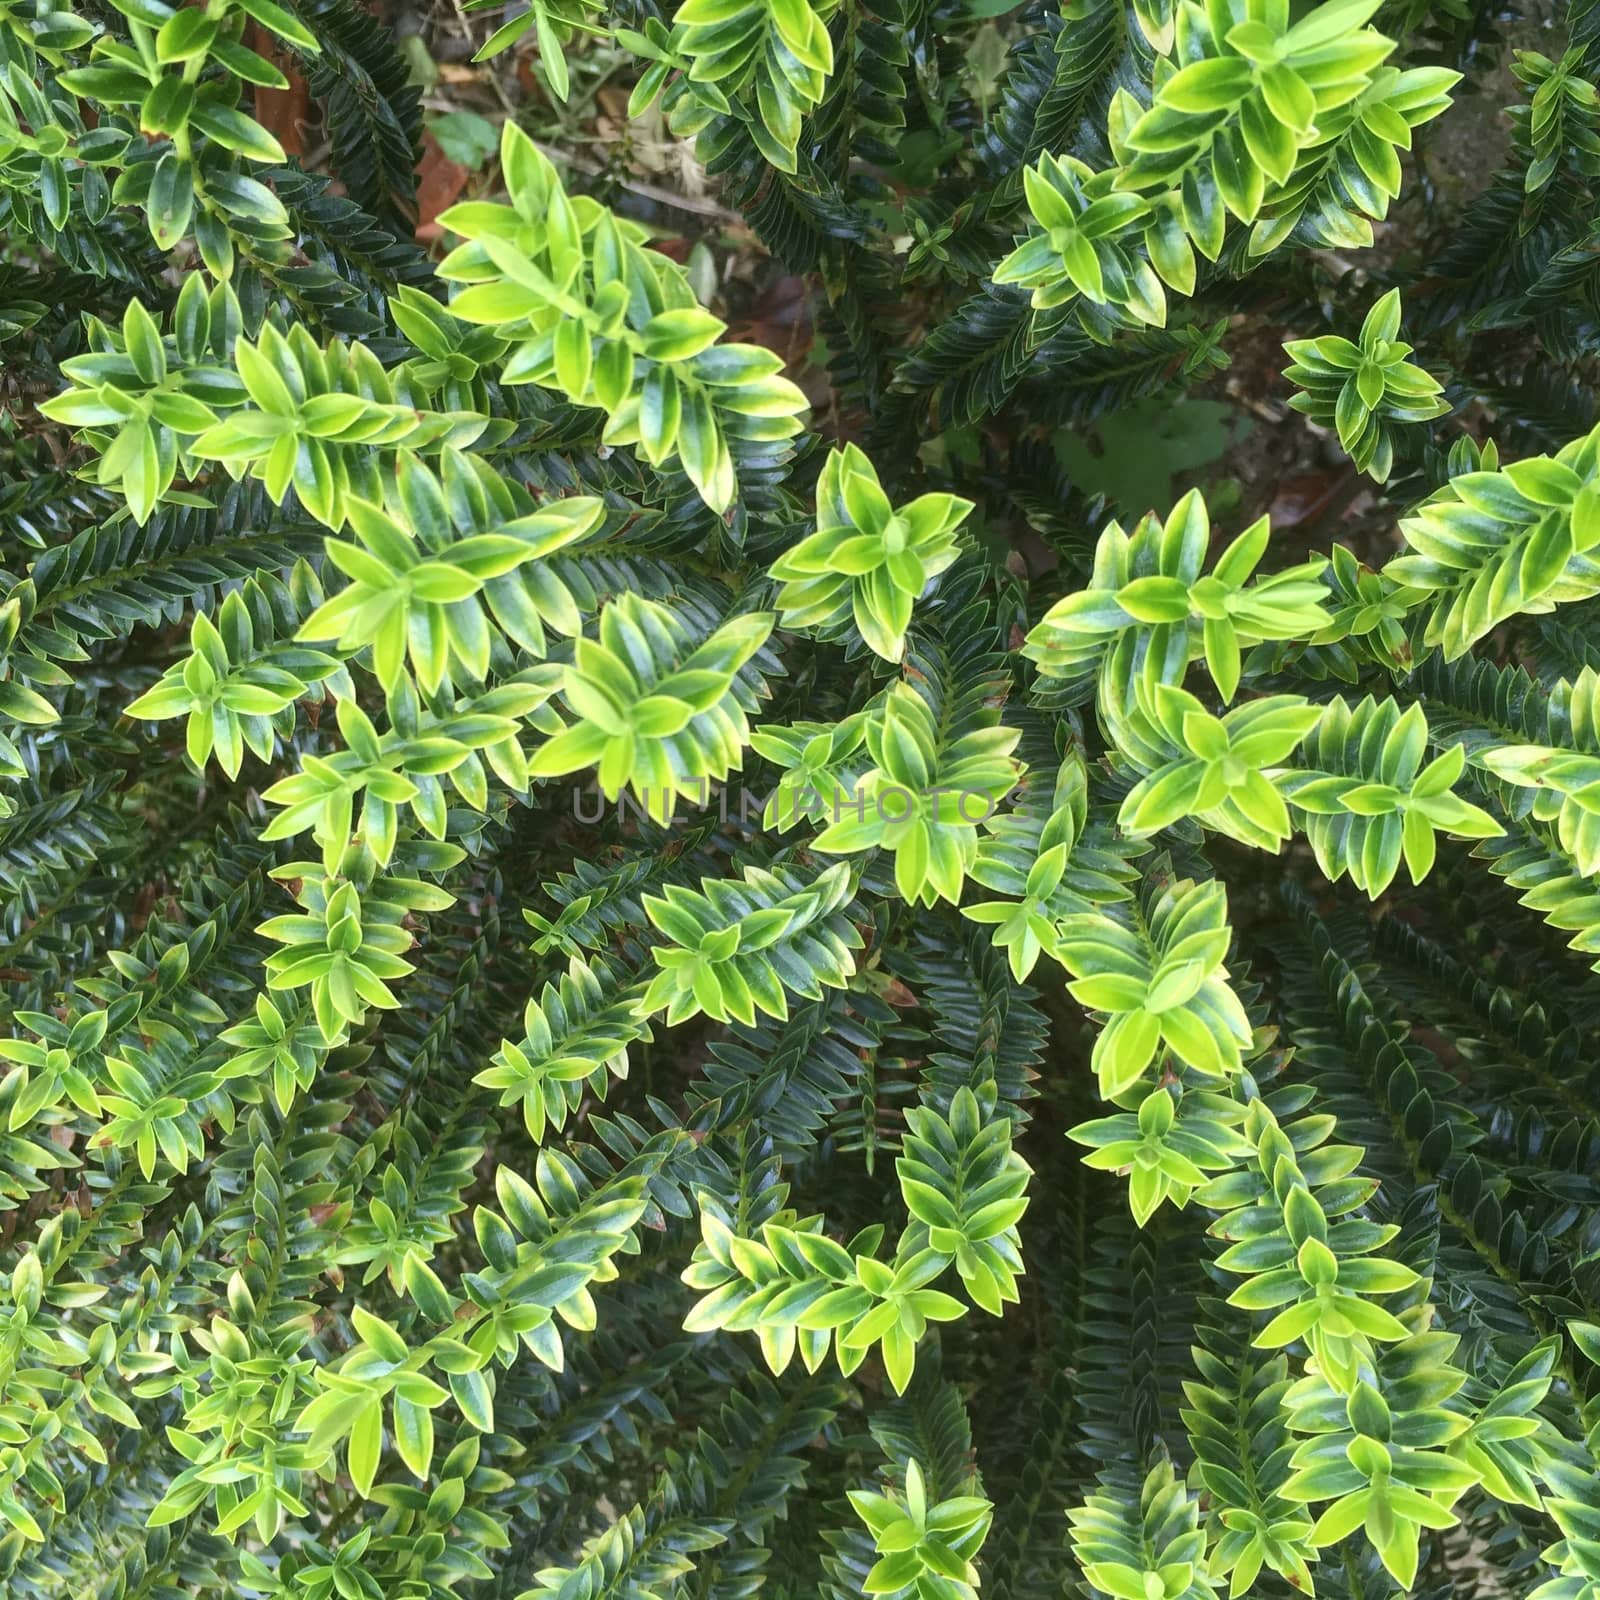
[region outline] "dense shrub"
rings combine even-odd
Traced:
[[[573,169],[507,118],[497,176],[442,214],[439,258],[410,243],[421,110],[391,33],[348,0],[0,0],[0,328],[7,408],[0,438],[0,802],[6,1038],[0,1040],[0,1567],[8,1596],[725,1600],[748,1595],[1192,1599],[1218,1593],[1600,1598],[1600,1238],[1595,1033],[1600,1001],[1600,253],[1600,10],[1523,15],[1475,0],[1025,0],[1017,7],[921,0],[542,0],[489,19],[484,48],[536,61],[526,110],[566,98],[594,48],[612,50],[639,116],[692,144],[720,199],[811,292],[815,369],[731,335],[615,184],[621,160]],[[1289,531],[1194,491],[1116,508],[1072,482],[1046,441],[1152,395],[1167,405],[1265,347],[1274,389],[1349,458],[1332,510]],[[301,170],[251,109],[293,72],[324,119],[327,171]],[[1466,179],[1440,178],[1426,151],[1468,116]],[[981,37],[1010,47],[980,98],[969,66]]]

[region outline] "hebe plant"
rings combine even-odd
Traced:
[[[1600,10],[1387,0],[1028,0],[1004,16],[1008,63],[981,103],[964,65],[997,8],[875,0],[541,0],[496,22],[480,54],[523,49],[561,100],[594,38],[775,256],[810,282],[830,403],[815,410],[778,353],[735,340],[645,228],[507,119],[497,176],[444,214],[441,260],[410,244],[420,109],[391,35],[348,0],[0,0],[0,585],[0,969],[0,1583],[7,1595],[125,1600],[736,1600],[1397,1595],[1600,1600],[1600,1076],[1600,468],[1595,88]],[[1204,497],[1111,509],[1068,483],[1040,435],[1194,386],[1263,338],[1299,409],[1349,455],[1354,513],[1293,534]],[[1470,98],[1514,103],[1503,167],[1467,196],[1416,181],[1420,151]],[[307,79],[341,187],[291,162],[251,109],[286,63]],[[1557,54],[1507,53],[1501,24],[1559,32]]]

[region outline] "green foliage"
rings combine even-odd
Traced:
[[[1088,588],[1064,597],[1041,619],[1027,639],[1027,651],[1045,676],[1062,680],[1076,699],[1089,684],[1099,684],[1101,717],[1129,730],[1117,738],[1124,748],[1139,741],[1132,725],[1159,683],[1178,685],[1191,660],[1202,657],[1224,702],[1232,699],[1239,680],[1241,646],[1273,639],[1302,637],[1326,622],[1324,586],[1316,581],[1324,562],[1319,559],[1250,580],[1266,551],[1271,531],[1265,518],[1237,537],[1206,573],[1203,569],[1210,538],[1209,514],[1201,495],[1191,490],[1164,521],[1147,515],[1129,535],[1113,522],[1099,538]]]
[[[478,460],[447,449],[437,478],[411,453],[399,457],[380,506],[364,500],[350,500],[346,512],[360,544],[328,539],[325,546],[330,563],[350,581],[303,622],[302,638],[335,641],[343,652],[371,647],[374,670],[387,691],[397,689],[407,662],[425,696],[455,682],[480,683],[487,677],[496,644],[517,646],[538,657],[546,653],[546,627],[568,635],[579,631],[578,609],[568,589],[548,572],[544,558],[596,528],[604,513],[596,498],[575,496],[535,511],[529,498]]]
[[[1092,1061],[1105,1099],[1116,1099],[1140,1081],[1153,1061],[1169,1052],[1179,1061],[1210,1077],[1236,1073],[1242,1065],[1241,1048],[1252,1040],[1249,1020],[1229,982],[1225,962],[1229,941],[1226,900],[1221,883],[1180,881],[1165,885],[1152,876],[1144,905],[1129,907],[1123,920],[1106,913],[1074,914],[1058,924],[1056,953],[1075,980],[1068,989],[1082,1005],[1108,1018],[1096,1039]]]
[[[748,715],[766,690],[760,676],[746,669],[764,645],[774,621],[770,613],[748,613],[731,620],[698,642],[673,610],[630,593],[619,597],[601,614],[599,639],[581,638],[559,676],[560,695],[576,720],[570,725],[558,718],[528,770],[539,776],[558,776],[595,766],[601,794],[614,801],[629,787],[647,812],[660,821],[671,816],[678,798],[704,798],[709,784],[739,767],[748,735]]]
[[[840,862],[808,884],[797,882],[794,873],[747,868],[743,881],[705,879],[697,892],[669,884],[661,897],[646,896],[643,903],[648,918],[666,940],[651,951],[657,971],[640,1004],[646,1015],[664,1009],[669,1026],[701,1012],[718,1021],[736,1019],[753,1026],[758,1011],[784,1020],[788,1015],[787,988],[807,999],[821,999],[822,986],[844,987],[855,968],[852,949],[860,944],[859,934],[840,912],[852,895],[849,869]]]
[[[698,1196],[703,1238],[683,1279],[703,1294],[684,1324],[692,1332],[716,1328],[757,1331],[767,1363],[780,1374],[798,1351],[807,1370],[815,1373],[832,1346],[841,1374],[852,1373],[876,1345],[893,1389],[903,1395],[915,1371],[916,1348],[930,1324],[958,1320],[968,1309],[961,1299],[933,1287],[953,1266],[973,1302],[997,1316],[1018,1298],[1017,1222],[1025,1209],[1026,1164],[1012,1150],[1007,1120],[995,1117],[992,1091],[981,1099],[965,1087],[955,1097],[948,1120],[924,1106],[897,1167],[910,1218],[887,1261],[879,1256],[886,1228],[874,1223],[842,1246],[822,1232],[821,1215],[800,1218],[791,1210],[776,1211],[753,1238],[734,1234],[723,1208],[706,1192]]]
[[[1555,821],[1559,843],[1585,877],[1600,873],[1600,819],[1594,810],[1600,791],[1594,787],[1600,780],[1600,727],[1595,718],[1600,705],[1600,677],[1587,666],[1574,681],[1558,683],[1547,707],[1551,734],[1560,744],[1497,745],[1484,749],[1476,758],[1485,768],[1510,784],[1534,790],[1532,811],[1543,822]]]
[[[1290,403],[1313,420],[1336,429],[1341,445],[1359,468],[1380,482],[1388,479],[1394,463],[1394,426],[1427,421],[1448,411],[1448,404],[1439,398],[1443,385],[1406,359],[1412,348],[1398,340],[1401,312],[1399,291],[1391,289],[1368,313],[1356,342],[1336,336],[1290,342],[1285,348],[1294,363],[1284,374],[1302,390]]]
[[[776,256],[807,298],[778,352],[735,273],[704,293],[617,194],[636,141],[575,161],[512,100],[471,197],[444,211],[438,262],[410,240],[422,106],[388,28],[346,0],[0,4],[0,1590],[21,1600],[731,1600],[1398,1595],[1600,1600],[1593,1504],[1600,1436],[1600,1120],[1590,1045],[1600,1004],[1600,434],[1595,419],[1596,8],[1584,2],[1500,77],[1497,8],[1369,0],[1086,0],[1001,11],[874,0],[542,0],[493,21],[480,57],[528,53],[573,137],[587,37],[652,142],[689,137],[717,205],[744,220],[695,247]],[[1504,172],[1391,205],[1457,133],[1459,99],[1516,91]],[[1304,472],[1236,461],[1281,345],[1293,361],[1270,443],[1342,449],[1351,471],[1300,518]],[[250,109],[288,75],[304,75],[332,170],[300,171]]]
[[[869,459],[853,444],[829,456],[817,485],[817,531],[774,563],[771,576],[784,581],[777,600],[784,626],[796,629],[814,627],[825,637],[837,637],[847,616],[871,651],[892,663],[901,659],[913,608],[933,578],[953,564],[959,555],[954,532],[971,509],[971,503],[946,494],[924,495],[896,511],[885,496]]]
[[[1205,1538],[1198,1525],[1197,1501],[1185,1493],[1169,1462],[1155,1465],[1131,1499],[1118,1493],[1092,1494],[1071,1515],[1073,1554],[1091,1588],[1116,1600],[1150,1600],[1157,1591],[1168,1600],[1196,1600],[1215,1591],[1204,1564]]]
[[[566,48],[578,33],[603,33],[592,22],[600,7],[588,0],[535,0],[530,8],[498,26],[474,56],[476,60],[488,59],[511,47],[528,32],[533,31],[539,47],[539,66],[545,82],[557,99],[567,100],[571,79],[566,64]],[[469,0],[462,10],[469,12],[487,9],[482,0]]]
[[[586,1089],[603,1096],[609,1074],[627,1077],[629,1048],[650,1037],[649,1027],[638,1018],[638,994],[613,989],[603,968],[597,970],[574,958],[569,968],[526,1005],[521,1040],[505,1039],[490,1066],[476,1075],[476,1082],[501,1091],[501,1105],[520,1104],[530,1137],[541,1144],[550,1125],[560,1131]]]
[[[195,275],[186,282],[168,334],[163,336],[149,312],[137,301],[130,301],[117,331],[92,318],[86,326],[88,353],[73,358],[61,369],[73,386],[43,404],[44,415],[82,430],[81,438],[99,455],[95,481],[121,491],[135,520],[143,525],[176,476],[182,444],[218,423],[217,405],[231,408],[246,400],[246,388],[233,370],[206,362],[207,354],[226,354],[230,337],[236,338],[242,322],[237,302],[224,284],[206,294],[204,279]]]
[[[1600,101],[1594,85],[1584,73],[1584,52],[1577,48],[1568,51],[1558,63],[1535,51],[1517,51],[1514,71],[1520,82],[1531,91],[1527,105],[1512,109],[1519,131],[1529,139],[1532,158],[1523,180],[1526,191],[1532,196],[1545,188],[1565,162],[1587,176],[1595,175],[1600,158],[1600,129],[1596,125]]]
[[[726,325],[698,305],[685,271],[660,253],[644,250],[645,230],[619,219],[585,195],[569,199],[550,161],[509,121],[500,154],[512,204],[462,203],[441,214],[440,223],[465,240],[440,263],[440,277],[467,286],[450,303],[454,317],[499,330],[511,347],[499,375],[503,384],[533,383],[557,390],[576,404],[600,407],[608,414],[604,440],[613,445],[637,443],[651,465],[678,460],[712,510],[727,511],[737,491],[732,440],[747,461],[783,459],[782,443],[800,430],[804,396],[780,374],[781,360],[757,346],[718,343]]]
[[[1547,612],[1559,603],[1585,598],[1595,592],[1594,564],[1586,553],[1600,536],[1600,491],[1593,482],[1600,441],[1594,434],[1566,445],[1556,456],[1529,457],[1498,470],[1484,469],[1461,472],[1400,524],[1409,552],[1389,562],[1384,571],[1405,587],[1422,591],[1430,608],[1422,643],[1441,648],[1447,659],[1455,659],[1518,611]]]
[[[1402,714],[1395,699],[1364,700],[1352,710],[1341,697],[1329,702],[1302,749],[1307,766],[1289,777],[1285,790],[1292,807],[1306,815],[1304,827],[1324,873],[1333,880],[1347,873],[1358,888],[1375,898],[1391,884],[1403,858],[1414,882],[1421,882],[1436,861],[1438,832],[1478,838],[1496,838],[1501,827],[1486,811],[1452,792],[1466,765],[1459,744],[1425,765],[1429,732],[1421,705],[1414,703]]]
[[[235,225],[261,239],[286,238],[290,232],[285,208],[245,165],[280,164],[286,159],[278,140],[236,105],[244,85],[287,89],[288,80],[277,67],[241,41],[246,26],[253,22],[295,49],[315,53],[317,37],[291,12],[269,0],[223,5],[194,20],[158,0],[133,0],[117,14],[125,19],[126,37],[83,21],[69,12],[41,13],[45,60],[58,67],[67,53],[88,44],[85,62],[53,75],[55,87],[109,109],[111,116],[86,131],[74,112],[58,121],[47,98],[36,89],[19,103],[32,128],[44,216],[60,229],[72,210],[67,161],[84,162],[88,170],[120,162],[136,129],[159,137],[165,147],[157,160],[129,162],[111,190],[111,202],[143,209],[156,244],[167,250],[191,234],[211,265],[221,267],[228,259],[227,233]]]
[[[1235,1100],[1198,1090],[1182,1093],[1176,1105],[1167,1087],[1153,1087],[1142,1095],[1136,1110],[1086,1122],[1071,1130],[1069,1136],[1093,1152],[1084,1159],[1088,1166],[1114,1171],[1129,1169],[1129,1201],[1136,1220],[1142,1227],[1163,1201],[1170,1199],[1180,1210],[1214,1170],[1230,1170],[1247,1150],[1235,1129],[1245,1113]]]
[[[683,137],[702,135],[701,149],[709,149],[737,123],[745,130],[763,158],[781,173],[795,173],[803,121],[823,98],[835,64],[833,41],[826,24],[834,5],[811,6],[807,0],[690,0],[677,9],[670,29],[656,17],[647,18],[645,33],[621,29],[617,38],[648,63],[630,100],[629,115],[639,115],[659,97],[671,131]]]
[[[914,1460],[907,1467],[904,1507],[872,1491],[850,1491],[850,1501],[869,1529],[882,1559],[868,1572],[864,1586],[867,1594],[913,1595],[922,1600],[973,1600],[979,1575],[969,1558],[982,1546],[991,1519],[992,1506],[978,1496],[958,1496],[929,1504],[923,1471]]]
[[[1187,816],[1195,816],[1210,829],[1273,851],[1292,832],[1287,809],[1271,778],[1322,717],[1317,708],[1294,696],[1269,696],[1238,707],[1219,718],[1211,715],[1196,697],[1162,682],[1155,687],[1155,722],[1169,742],[1172,759],[1135,785],[1119,809],[1118,824],[1131,837],[1149,836]]]
[[[293,735],[295,702],[315,698],[313,688],[337,676],[348,695],[349,676],[335,657],[275,636],[280,614],[266,588],[253,579],[247,590],[230,593],[222,603],[216,625],[202,612],[196,612],[191,628],[189,656],[167,668],[156,686],[129,704],[126,715],[151,721],[186,715],[185,748],[194,766],[203,768],[213,753],[228,778],[238,777],[246,749],[265,762],[271,762],[281,741]],[[295,584],[314,598],[319,587],[308,566],[299,566],[294,573]],[[278,595],[287,600],[291,624],[298,609],[291,591],[277,586]],[[340,703],[356,712],[352,699]],[[257,604],[246,603],[246,592]]]
[[[835,820],[816,837],[815,848],[826,853],[854,853],[879,847],[893,854],[896,886],[907,903],[957,902],[978,854],[978,830],[1011,789],[1021,769],[1011,754],[1019,739],[1016,730],[1005,728],[994,711],[974,717],[971,726],[954,729],[910,683],[897,683],[868,716],[863,733],[872,764],[851,795],[830,798]],[[854,816],[839,816],[847,808]]]
[[[1382,67],[1394,42],[1361,24],[1378,8],[1378,0],[1332,0],[1291,25],[1289,6],[1277,3],[1202,5],[1183,0],[1161,16],[1141,7],[1138,21],[1159,52],[1148,103],[1121,87],[1112,100],[1106,130],[1116,163],[1098,172],[1076,157],[1046,155],[1024,174],[1034,232],[995,270],[995,282],[1029,287],[1038,311],[1083,301],[1126,323],[1164,324],[1167,314],[1166,288],[1186,297],[1194,293],[1199,259],[1214,263],[1222,252],[1230,217],[1251,226],[1250,252],[1264,255],[1293,234],[1330,159],[1329,140],[1348,143],[1359,182],[1345,182],[1321,227],[1336,219],[1362,243],[1401,185],[1396,145],[1410,145],[1410,127],[1443,111],[1454,75],[1443,72],[1406,85]]]

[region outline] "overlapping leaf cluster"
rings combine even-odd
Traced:
[[[1389,217],[1413,139],[1496,47],[1484,8],[1338,0],[1080,0],[989,16],[864,0],[690,0],[674,9],[545,0],[498,22],[479,52],[530,51],[558,100],[580,92],[586,37],[631,56],[632,115],[662,114],[766,245],[812,283],[830,404],[814,411],[783,354],[735,340],[675,260],[507,119],[496,179],[447,212],[437,265],[402,240],[418,122],[393,43],[344,0],[0,4],[0,354],[0,866],[0,1585],[27,1600],[225,1595],[257,1600],[744,1600],[753,1595],[1042,1598],[1069,1583],[1118,1600],[1405,1591],[1600,1600],[1600,1142],[1592,1052],[1600,942],[1600,428],[1487,358],[1478,333],[1583,355],[1592,345],[1595,19],[1574,4],[1560,61],[1523,52],[1508,168],[1450,246],[1418,277],[1387,253],[1368,288],[1327,274]],[[1034,433],[1200,379],[1264,303],[1287,343],[1294,404],[1372,478],[1367,549],[1291,547],[1265,516],[1219,538],[1203,492],[1113,520],[1056,475]],[[293,51],[325,109],[343,193],[294,166],[249,110]],[[984,29],[1013,46],[998,83],[972,81]]]

